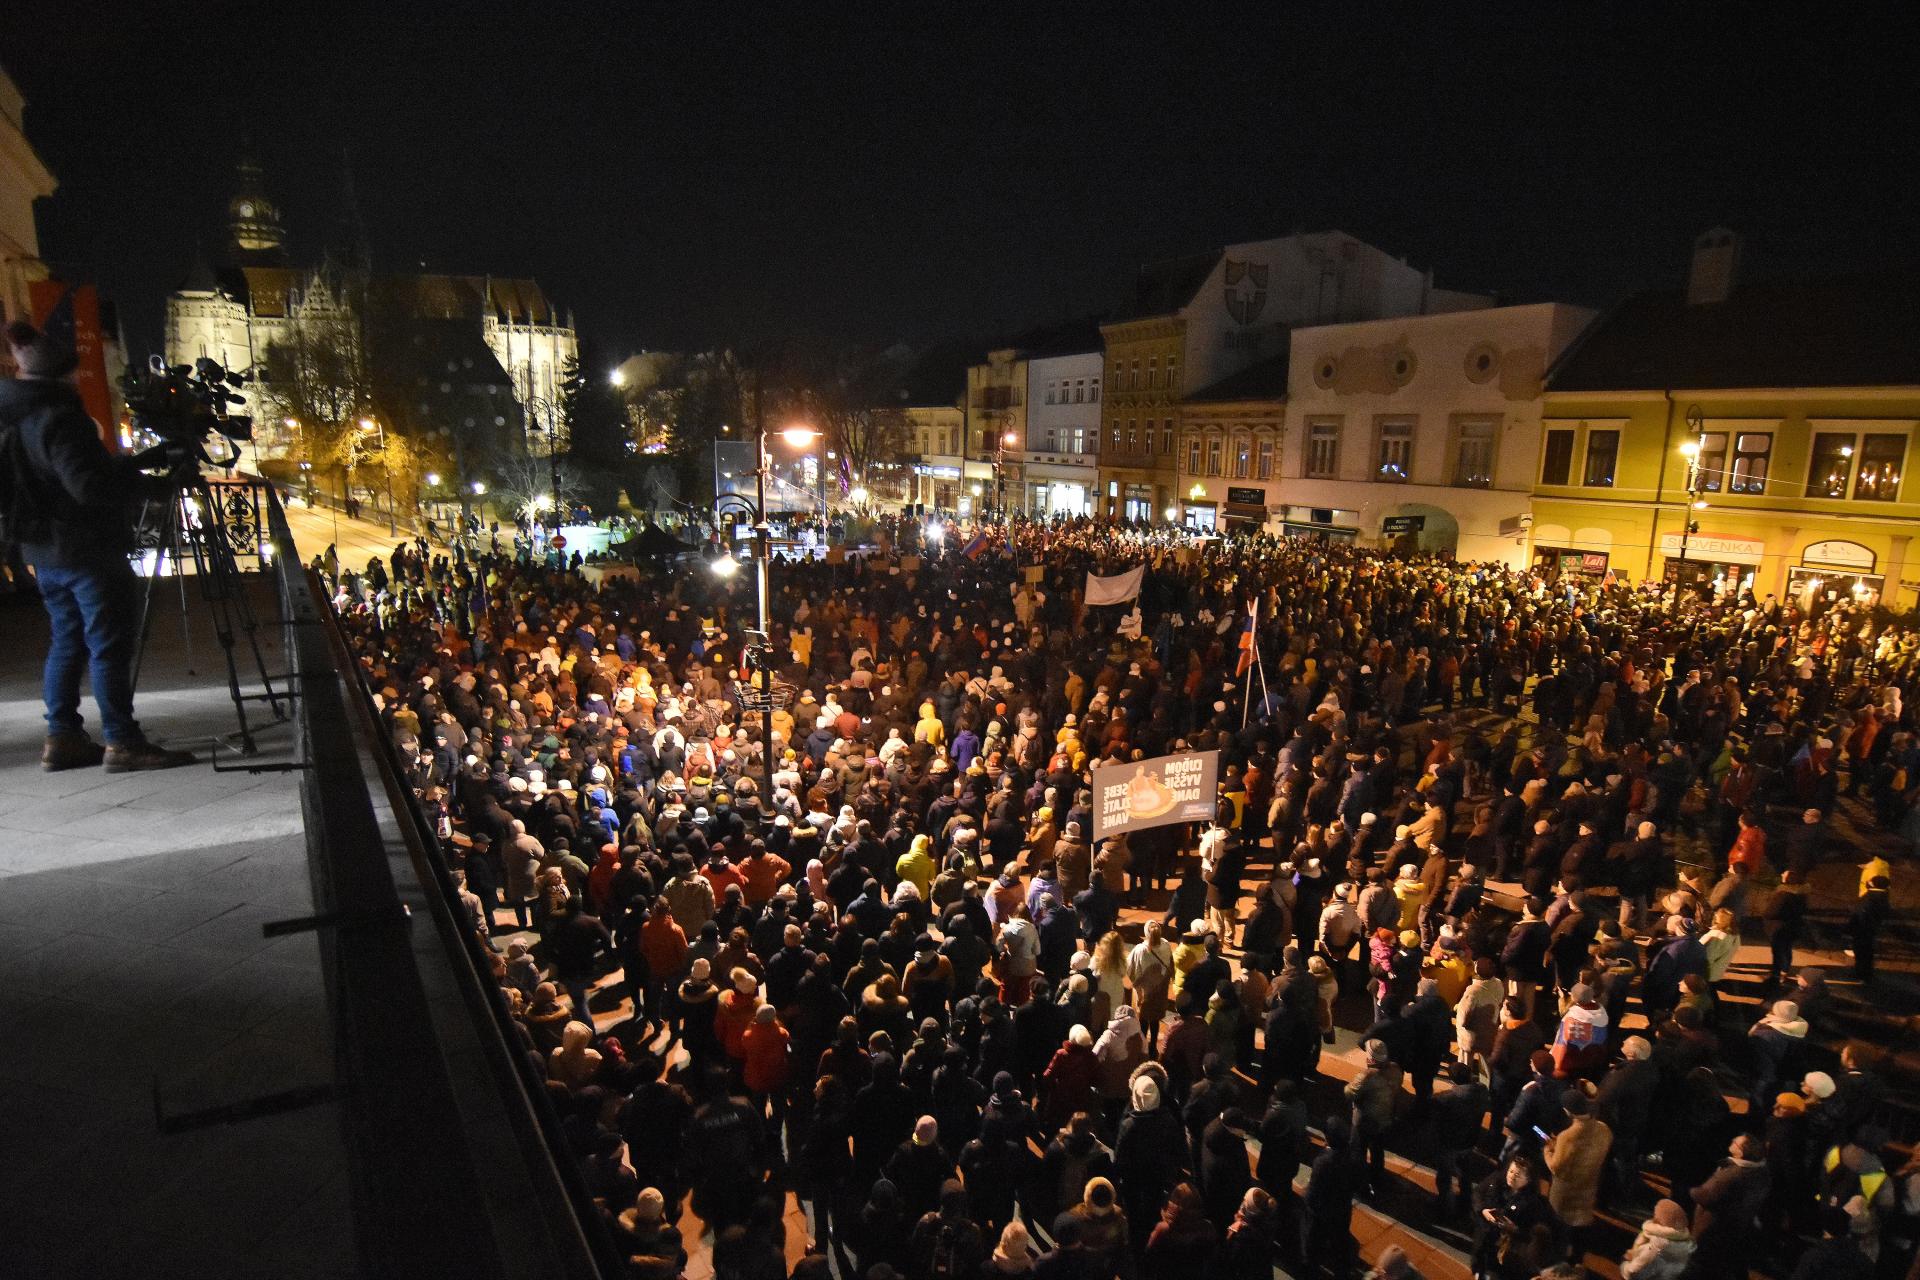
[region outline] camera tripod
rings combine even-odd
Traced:
[[[260,644],[257,619],[243,578],[235,562],[228,514],[204,475],[195,470],[173,491],[164,496],[145,499],[139,527],[156,528],[157,540],[151,549],[155,557],[142,602],[139,641],[132,673],[136,688],[150,634],[155,590],[170,559],[179,584],[181,625],[190,675],[194,671],[184,564],[190,556],[225,662],[230,696],[238,718],[240,750],[249,757],[259,752],[246,711],[248,701],[266,700],[276,722],[287,720],[284,702],[290,695],[276,693]],[[265,693],[251,696],[242,691],[235,648],[244,634]]]

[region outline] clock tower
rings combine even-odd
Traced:
[[[277,206],[266,196],[263,172],[257,162],[246,156],[237,165],[237,188],[229,206],[229,223],[234,248],[243,253],[276,252],[284,246],[284,234]]]

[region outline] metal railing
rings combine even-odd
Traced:
[[[381,1277],[460,1276],[595,1280],[618,1273],[614,1249],[563,1138],[540,1072],[520,1046],[503,995],[491,976],[482,944],[456,916],[452,874],[410,792],[317,576],[302,566],[277,495],[268,491],[266,513],[298,717],[298,758],[306,838],[358,1250],[364,1274]]]

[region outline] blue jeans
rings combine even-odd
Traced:
[[[123,561],[84,568],[35,566],[35,576],[51,626],[51,644],[45,661],[43,691],[49,733],[82,732],[85,723],[79,711],[81,674],[89,671],[105,739],[110,744],[136,744],[143,738],[133,711],[132,663],[138,639],[139,617],[137,578],[128,564]]]

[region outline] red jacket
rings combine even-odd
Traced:
[[[715,1033],[724,1053],[735,1061],[744,1061],[745,1053],[743,1038],[752,1022],[760,1003],[757,994],[743,994],[737,990],[729,989],[720,994],[714,1016]]]
[[[647,920],[641,927],[641,947],[652,975],[657,982],[678,975],[684,967],[688,946],[684,932],[669,913],[662,913]]]
[[[747,1088],[756,1093],[772,1093],[784,1088],[790,1073],[789,1053],[790,1033],[776,1020],[764,1023],[755,1022],[748,1026],[741,1037],[744,1059],[743,1074]]]
[[[1743,866],[1750,875],[1763,869],[1766,857],[1766,835],[1758,825],[1742,829],[1729,854],[1729,866]]]

